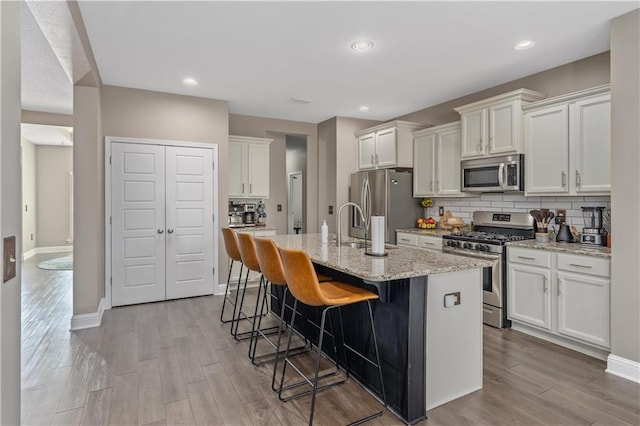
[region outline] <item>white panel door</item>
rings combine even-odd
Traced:
[[[568,106],[564,104],[527,112],[525,116],[525,137],[526,153],[525,182],[527,194],[543,194],[548,193],[560,194],[569,192],[568,175],[569,149]]]
[[[573,155],[573,178],[577,193],[607,193],[611,190],[610,167],[610,137],[611,133],[610,118],[610,94],[578,101],[570,106],[570,142]]]
[[[488,151],[490,155],[513,153],[518,152],[520,137],[519,119],[518,115],[522,113],[518,102],[511,101],[502,104],[494,105],[489,108],[489,138]]]
[[[213,195],[213,161],[211,149],[175,147],[167,146],[166,152],[166,299],[171,299],[209,294],[213,293]]]
[[[549,287],[550,283],[550,272],[548,269],[529,267],[529,266],[509,264],[507,268],[508,272],[507,290],[508,304],[508,318],[514,320],[537,326],[547,330],[551,330],[551,292]]]
[[[250,198],[269,198],[270,156],[270,148],[269,144],[256,144],[252,143],[248,145],[248,174],[249,188],[245,191]]]
[[[413,187],[414,197],[427,196],[433,195],[435,190],[434,176],[435,176],[434,170],[435,142],[436,134],[421,136],[414,139],[414,165],[413,178],[414,182]]]
[[[436,191],[441,195],[453,195],[460,194],[461,180],[461,169],[460,165],[461,145],[461,132],[459,127],[454,129],[446,130],[438,133],[437,138],[437,164]]]
[[[375,168],[375,133],[371,133],[360,137],[358,141],[358,170],[364,170],[371,169]]]
[[[558,272],[558,292],[558,333],[575,338],[604,347],[610,347],[610,280],[578,274]]]
[[[112,143],[112,168],[111,181],[112,205],[112,305],[116,306],[162,300],[165,298],[165,199],[164,150],[163,146]]]
[[[229,142],[229,154],[228,175],[229,197],[238,197],[236,198],[246,197],[248,192],[247,184],[247,163],[246,159],[247,151],[247,144],[243,143]]]
[[[486,108],[481,110],[465,113],[461,115],[462,140],[461,155],[461,159],[475,158],[484,156],[485,141],[487,132],[486,125],[487,127],[487,112]]]
[[[376,160],[375,162],[377,168],[384,168],[396,166],[397,162],[397,139],[396,128],[384,130],[376,132],[375,151]]]

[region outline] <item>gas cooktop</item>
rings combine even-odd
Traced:
[[[529,237],[522,235],[493,232],[471,231],[462,231],[450,234],[442,238],[456,240],[478,242],[483,242],[489,244],[503,244],[507,242],[528,239]]]

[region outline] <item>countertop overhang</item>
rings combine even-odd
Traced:
[[[364,249],[336,245],[334,234],[329,235],[329,244],[321,244],[321,234],[294,234],[264,237],[271,239],[280,247],[302,250],[306,252],[314,263],[334,269],[370,282],[382,282],[488,267],[493,266],[493,261],[405,247],[388,245],[386,250],[387,256],[381,257],[369,256],[364,253]],[[357,241],[353,239],[345,239],[344,242]]]

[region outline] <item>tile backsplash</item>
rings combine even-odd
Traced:
[[[473,212],[478,210],[485,211],[519,212],[527,213],[531,210],[545,208],[554,212],[558,209],[563,209],[567,211],[567,224],[576,226],[580,231],[584,225],[581,207],[596,207],[601,206],[611,208],[610,196],[560,197],[551,196],[547,197],[534,196],[526,197],[522,194],[496,193],[488,193],[476,198],[433,198],[434,206],[429,213],[437,216],[438,206],[443,206],[445,210],[449,210],[455,216],[462,217],[466,223],[471,223]]]

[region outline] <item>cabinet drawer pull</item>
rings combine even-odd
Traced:
[[[437,244],[430,242],[423,242],[424,246],[425,245],[435,246]]]
[[[242,191],[243,195],[245,191],[245,185],[246,184],[242,183]]]
[[[519,256],[517,256],[518,258],[528,260],[537,260],[533,257]]]
[[[548,286],[547,279],[545,276],[543,279],[543,292],[546,293],[548,292]]]
[[[252,194],[253,193],[252,190],[252,183],[250,183],[250,188],[249,193]]]
[[[579,187],[581,186],[581,179],[580,174],[578,170],[575,171],[576,186]]]
[[[562,171],[562,187],[565,188],[566,186],[566,174],[567,176],[566,172]]]
[[[430,189],[432,193],[434,190],[434,185],[433,181],[430,181]]]
[[[559,278],[557,281],[557,295],[558,297],[561,296],[561,281]]]
[[[410,239],[405,238],[401,238],[400,241],[405,242],[410,242]]]
[[[583,265],[571,263],[568,265],[575,267],[590,269],[592,269],[592,266],[587,265]]]
[[[380,164],[379,163],[379,156],[376,152],[375,157],[376,161],[376,165]]]

